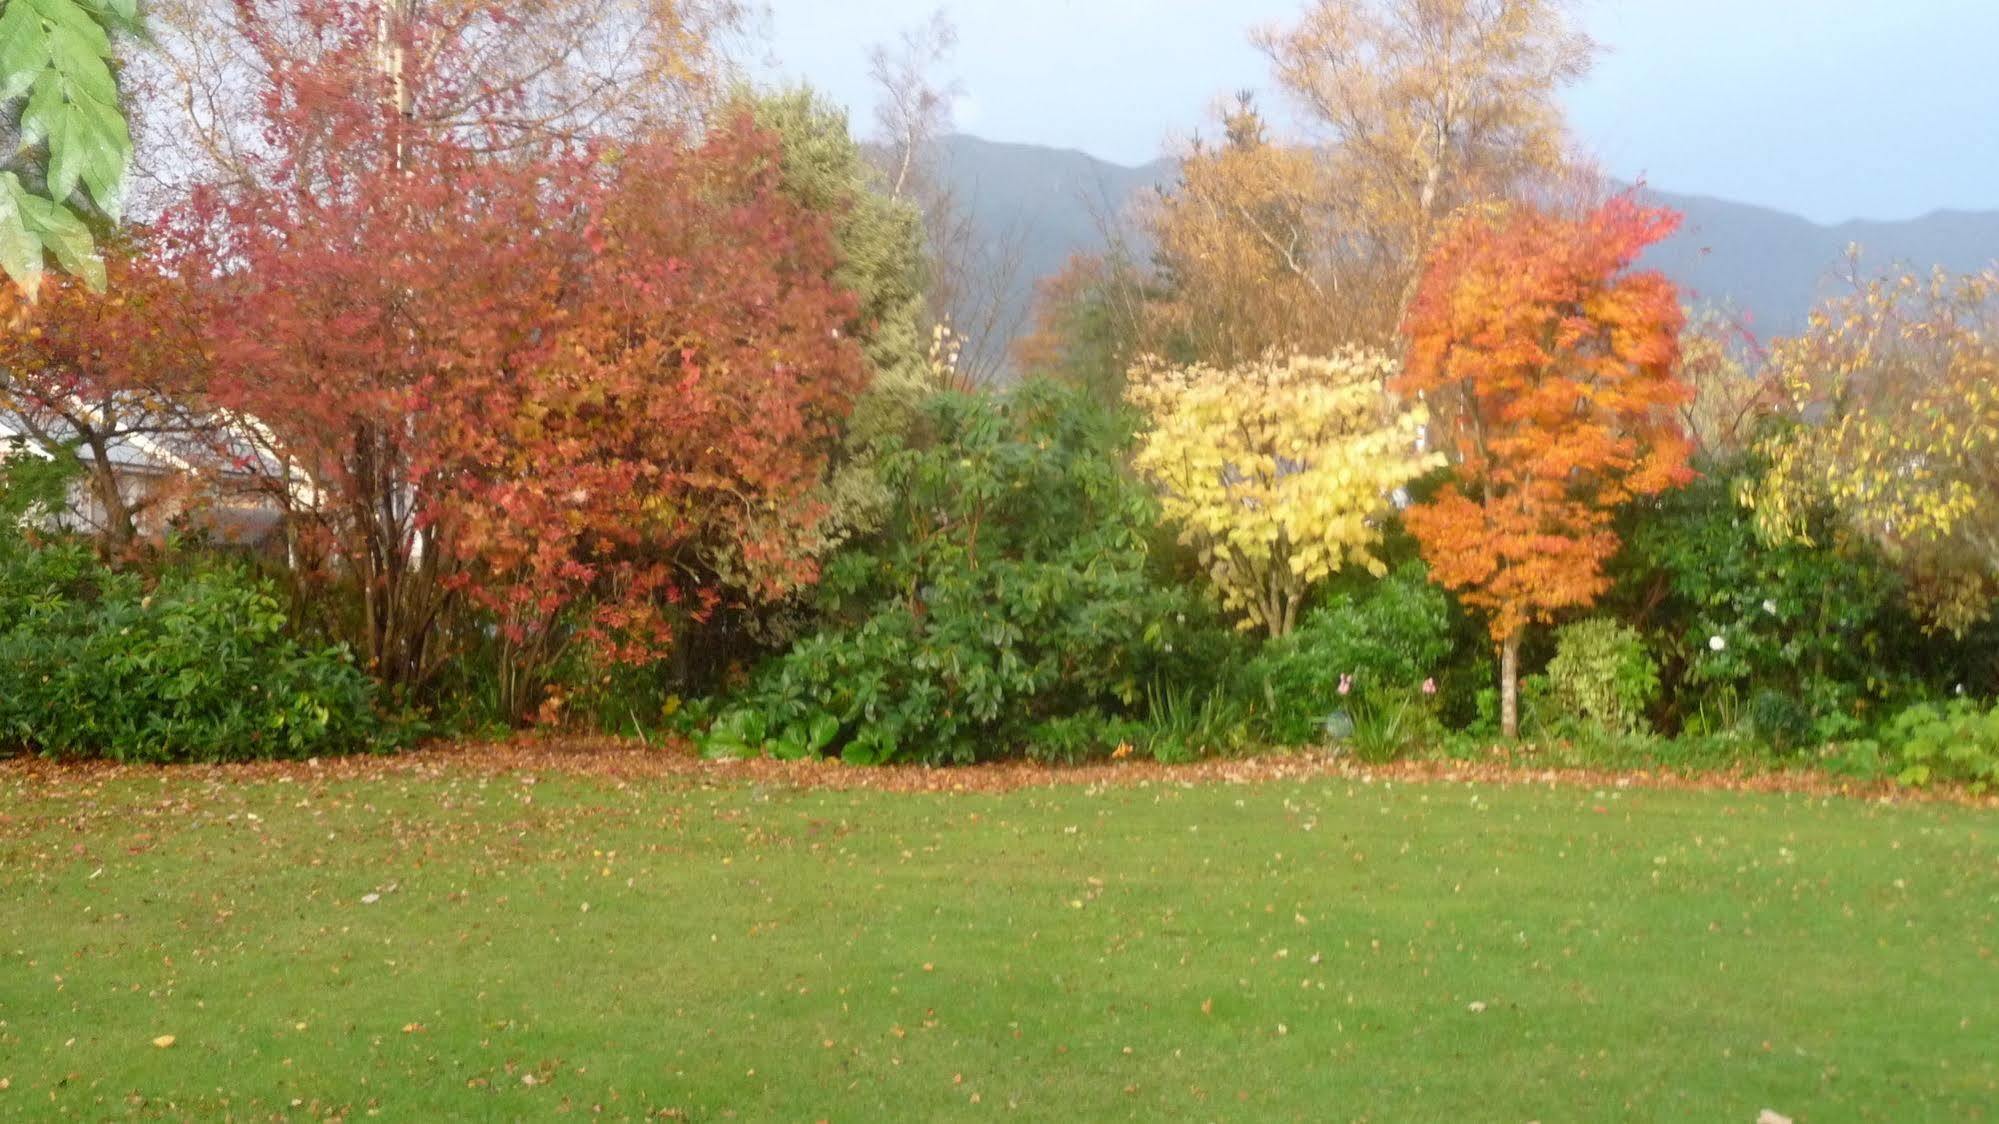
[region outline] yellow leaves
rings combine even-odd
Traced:
[[[1159,486],[1166,515],[1181,527],[1183,541],[1201,550],[1227,607],[1244,615],[1246,624],[1281,634],[1308,586],[1354,563],[1379,569],[1369,549],[1380,540],[1379,518],[1390,509],[1392,493],[1441,462],[1420,449],[1427,413],[1420,407],[1398,408],[1382,389],[1397,369],[1392,359],[1378,352],[1347,350],[1329,358],[1275,357],[1226,369],[1199,366],[1174,370],[1148,360],[1132,373],[1130,399],[1149,416],[1135,463]]]
[[[1816,310],[1805,333],[1774,346],[1770,363],[1799,423],[1764,440],[1758,448],[1769,467],[1742,495],[1763,534],[1778,539],[1802,539],[1810,513],[1826,505],[1839,512],[1846,526],[1875,541],[1909,572],[1914,598],[1934,625],[1959,630],[1989,614],[1991,589],[1999,576],[1987,545],[1999,531],[1999,502],[1988,450],[1999,432],[1999,407],[1992,390],[1999,381],[1999,271],[1959,279],[1937,272],[1923,278],[1906,272],[1883,279],[1853,281],[1853,292]]]
[[[161,1049],[171,1048],[176,1042],[176,1036],[169,1034],[165,1034],[156,1037],[151,1040],[151,1044],[155,1047]]]

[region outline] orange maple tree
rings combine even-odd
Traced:
[[[1621,546],[1612,522],[1619,505],[1687,482],[1689,447],[1675,413],[1692,395],[1678,374],[1683,317],[1674,285],[1659,273],[1631,269],[1641,252],[1678,228],[1679,215],[1621,197],[1576,218],[1521,205],[1465,215],[1432,253],[1404,326],[1409,355],[1396,389],[1427,401],[1434,419],[1430,440],[1451,456],[1456,472],[1431,501],[1409,509],[1405,519],[1436,579],[1486,616],[1501,657],[1501,718],[1506,737],[1517,736],[1518,646],[1527,627],[1592,603],[1609,585],[1603,567]]]

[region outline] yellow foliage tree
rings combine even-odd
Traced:
[[[1959,632],[1989,617],[1999,581],[1999,269],[1969,276],[1898,274],[1869,281],[1854,280],[1853,292],[1817,309],[1803,334],[1774,344],[1770,361],[1794,423],[1758,446],[1770,465],[1765,475],[1743,491],[1764,533],[1779,539],[1804,539],[1813,509],[1831,505],[1850,532],[1876,542],[1907,574],[1916,606],[1934,626]]]
[[[1128,396],[1149,418],[1135,462],[1161,489],[1164,512],[1182,528],[1181,540],[1200,551],[1227,608],[1243,615],[1241,628],[1264,628],[1272,638],[1290,633],[1310,585],[1353,564],[1384,573],[1373,551],[1396,490],[1443,462],[1420,448],[1427,416],[1421,407],[1400,408],[1384,393],[1384,382],[1396,372],[1395,360],[1379,352],[1349,349],[1326,358],[1272,358],[1224,369],[1197,366],[1174,369],[1147,361],[1133,372]]]

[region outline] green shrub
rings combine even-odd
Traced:
[[[1157,682],[1148,688],[1145,713],[1139,740],[1156,759],[1167,764],[1241,751],[1254,743],[1254,708],[1231,688],[1224,675],[1223,681],[1174,686]]]
[[[1819,751],[1818,766],[1833,775],[1869,783],[1880,781],[1893,776],[1897,771],[1891,759],[1884,755],[1880,742],[1870,739],[1863,739],[1854,741],[1828,744]]]
[[[235,568],[173,569],[150,586],[136,574],[115,571],[101,564],[83,544],[57,537],[39,538],[27,529],[44,524],[61,494],[62,466],[12,461],[0,468],[0,749],[26,749],[59,756],[105,756],[124,761],[212,761],[305,756],[371,747],[389,733],[375,713],[374,687],[341,649],[303,647],[288,636],[286,613],[269,589]]]
[[[824,626],[766,665],[707,738],[711,752],[755,752],[804,743],[857,763],[964,763],[1023,752],[1049,733],[1048,720],[1096,713],[1135,718],[1143,708],[1148,684],[1185,682],[1228,665],[1233,642],[1212,609],[1190,590],[1163,580],[1149,547],[1158,515],[1152,496],[1123,469],[1126,420],[1066,388],[1032,381],[1001,397],[943,393],[927,404],[917,442],[884,465],[896,499],[884,532],[829,560],[821,589]],[[833,730],[823,746],[810,732]]]
[[[1362,761],[1373,764],[1389,762],[1439,744],[1446,732],[1438,718],[1434,694],[1421,688],[1396,686],[1372,690],[1356,704],[1353,714],[1353,732],[1349,740],[1355,756]]]
[[[1643,638],[1633,628],[1615,620],[1599,618],[1566,625],[1556,633],[1556,654],[1547,667],[1547,678],[1553,701],[1567,716],[1603,731],[1615,734],[1635,734],[1647,730],[1646,713],[1658,695],[1660,685],[1656,663],[1646,649]]]
[[[136,577],[91,568],[88,591],[75,584],[50,585],[11,614],[0,633],[0,742],[59,756],[106,756],[122,761],[216,761],[305,756],[370,748],[386,732],[374,713],[374,687],[341,649],[308,649],[288,638],[286,613],[268,590],[233,570],[169,576],[148,592]],[[49,576],[66,575],[75,556],[52,550],[58,564]]]
[[[1985,708],[1967,699],[1958,699],[1946,705],[1927,703],[1905,708],[1885,726],[1881,739],[1894,750],[1901,764],[1898,781],[1914,788],[1937,783],[1963,784],[1978,794],[1999,787],[1999,707]]]
[[[1147,736],[1147,728],[1136,720],[1107,715],[1099,711],[1050,718],[1036,724],[1027,732],[1026,756],[1031,760],[1052,764],[1073,765],[1133,751]]]
[[[1754,460],[1707,467],[1699,480],[1652,505],[1636,506],[1616,599],[1608,608],[1641,627],[1664,657],[1671,729],[1684,724],[1715,734],[1755,723],[1749,710],[1763,691],[1776,691],[1798,702],[1815,720],[1848,720],[1876,709],[1884,700],[1917,688],[1920,665],[1951,647],[1926,640],[1906,609],[1901,581],[1876,551],[1846,540],[1823,514],[1810,527],[1815,544],[1764,542],[1756,533],[1753,518],[1735,499],[1738,482],[1763,470]],[[1936,667],[1922,677],[1948,678],[1965,674],[1954,668]],[[1814,735],[1840,735],[1837,722]]]
[[[1430,583],[1421,565],[1410,565],[1356,593],[1341,593],[1308,613],[1293,634],[1268,643],[1247,668],[1247,676],[1264,695],[1263,733],[1275,743],[1300,746],[1324,740],[1327,721],[1341,711],[1358,724],[1359,711],[1376,700],[1385,704],[1431,681],[1450,653],[1451,608],[1445,594]]]
[[[1250,707],[1223,684],[1174,686],[1156,683],[1148,687],[1140,718],[1092,709],[1076,714],[1048,718],[1032,726],[1026,736],[1026,755],[1031,760],[1060,764],[1076,764],[1091,760],[1143,754],[1165,764],[1183,763],[1242,750],[1252,743]]]
[[[1814,742],[1820,726],[1809,707],[1800,700],[1782,691],[1763,689],[1751,696],[1745,716],[1748,732],[1761,744],[1779,752],[1792,752]]]

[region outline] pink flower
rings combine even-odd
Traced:
[[[1427,678],[1422,685],[1422,693],[1427,696],[1434,696],[1438,690],[1435,678]]]
[[[1350,694],[1352,687],[1352,676],[1349,674],[1342,674],[1337,690],[1340,696],[1346,696]]]

